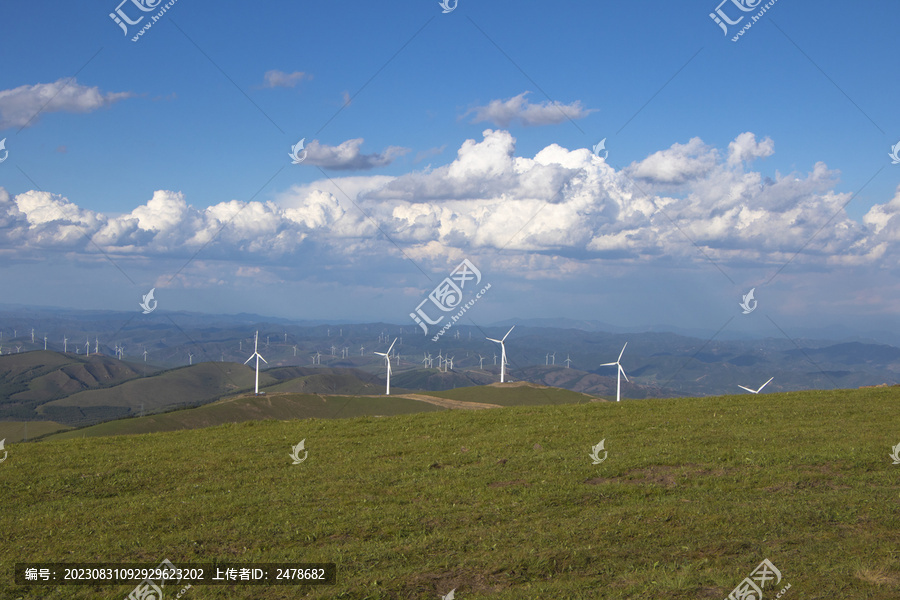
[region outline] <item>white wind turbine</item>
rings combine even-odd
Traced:
[[[627,342],[626,342],[616,362],[602,364],[601,366],[617,366],[618,371],[617,376],[617,402],[619,402],[621,398],[621,377],[625,376],[626,381],[628,381],[627,375],[625,373],[620,363],[621,358],[624,353],[625,347],[627,346]]]
[[[255,335],[254,342],[254,353],[247,360],[244,364],[246,364],[255,357],[256,359],[256,366],[255,395],[259,394],[258,390],[259,370],[259,360],[262,359],[267,365],[267,361],[258,353],[258,330]]]
[[[491,341],[501,344],[501,377],[500,381],[502,384],[505,380],[505,367],[507,363],[506,357],[505,344],[505,340],[514,328],[515,326],[514,324],[503,338],[499,340],[491,338],[485,338]]]
[[[751,393],[756,394],[760,393],[761,390],[769,383],[775,378],[771,376],[771,378],[756,390],[753,390],[749,388],[739,385],[737,386]]]
[[[64,336],[64,353],[67,353],[67,337]]]
[[[376,354],[384,357],[386,362],[386,395],[390,395],[390,377],[391,373],[390,358],[390,354],[393,347],[397,340],[396,337],[386,353],[374,352]]]

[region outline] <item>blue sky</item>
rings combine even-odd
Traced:
[[[130,0],[120,10],[139,22],[125,35],[109,16],[119,3],[5,2],[0,27],[6,58],[0,77],[0,134],[10,155],[0,166],[0,248],[5,302],[130,310],[152,286],[163,309],[211,312],[254,312],[294,318],[355,319],[413,323],[408,314],[464,257],[476,264],[493,288],[468,315],[479,324],[514,316],[598,319],[619,324],[742,329],[765,335],[784,335],[810,325],[846,324],[863,331],[897,324],[900,170],[887,155],[900,138],[895,28],[900,12],[897,2],[799,4],[779,0],[735,43],[730,36],[760,10],[759,2],[689,2],[460,3],[445,15],[436,0],[393,3],[175,3],[135,43],[130,39],[161,7],[144,13]],[[708,15],[718,7],[738,23],[726,36]],[[754,286],[760,310],[744,316],[737,303]],[[304,137],[308,158],[294,166],[287,154]],[[604,137],[609,154],[604,161],[589,152]]]

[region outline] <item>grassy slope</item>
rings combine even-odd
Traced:
[[[390,416],[409,413],[438,411],[443,409],[429,404],[403,398],[324,396],[305,394],[280,394],[255,397],[251,395],[226,399],[195,408],[137,418],[116,420],[89,427],[48,436],[47,440],[69,439],[87,437],[136,434],[201,428],[230,423],[268,419],[281,419],[318,418],[323,419],[365,416]]]
[[[461,388],[440,392],[423,392],[429,395],[464,401],[490,403],[505,406],[540,405],[580,403],[590,402],[594,397],[584,394],[564,389],[539,386],[533,384],[518,382],[519,383]]]
[[[6,534],[0,549],[0,598],[64,600],[122,599],[133,586],[13,588],[12,564],[17,561],[161,561],[208,563],[216,559],[239,561],[335,561],[338,565],[338,584],[327,588],[212,586],[189,589],[183,600],[230,599],[435,598],[457,587],[456,598],[676,599],[723,598],[765,558],[771,559],[791,586],[785,599],[893,600],[900,597],[900,466],[892,466],[887,453],[900,439],[897,389],[880,389],[508,408],[355,419],[251,422],[196,431],[7,446],[10,458],[0,465],[0,530]],[[605,437],[609,457],[601,465],[591,465],[589,448]],[[291,466],[289,448],[305,437],[309,459]]]
[[[268,387],[266,396],[257,398],[247,395],[221,400],[204,406],[137,418],[119,419],[84,428],[47,436],[48,440],[69,439],[85,437],[136,434],[199,428],[251,420],[314,418],[348,418],[362,416],[388,416],[421,412],[431,412],[445,409],[423,402],[401,398],[341,396],[313,394],[273,393],[272,390],[293,388],[308,383],[314,387],[331,387],[329,381],[318,381],[315,375]],[[491,403],[494,398],[502,406],[578,403],[590,401],[590,397],[566,390],[519,384],[506,387],[492,386],[461,388],[444,392],[420,392],[432,396],[466,401]],[[345,383],[349,386],[364,385],[355,378],[351,378]]]
[[[65,425],[51,421],[0,421],[0,439],[6,439],[7,444],[22,441],[27,430],[28,439],[31,440],[40,436],[51,433],[69,429],[69,427]]]

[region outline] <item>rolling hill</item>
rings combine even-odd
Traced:
[[[476,387],[460,388],[452,391],[407,393],[400,389],[390,396],[303,394],[267,391],[265,395],[242,394],[213,402],[198,407],[173,410],[159,414],[110,421],[87,427],[46,436],[48,440],[117,435],[126,435],[201,428],[224,424],[255,420],[318,419],[343,419],[364,416],[384,416],[464,408],[481,408],[470,404],[509,406],[581,403],[596,400],[583,394],[526,383],[515,383]]]

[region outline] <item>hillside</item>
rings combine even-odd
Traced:
[[[0,548],[0,597],[27,600],[123,599],[134,585],[23,587],[12,584],[12,564],[25,561],[210,562],[337,562],[337,584],[326,587],[195,586],[183,597],[201,600],[244,598],[259,600],[347,598],[400,599],[438,598],[455,588],[457,600],[534,598],[688,600],[725,597],[766,558],[782,573],[779,586],[766,588],[766,599],[790,584],[786,598],[893,600],[900,596],[900,569],[895,558],[900,539],[898,468],[887,455],[899,441],[895,418],[900,398],[895,387],[611,403],[605,402],[331,420],[256,421],[192,431],[7,445],[9,459],[0,465],[0,529],[9,537]],[[308,456],[300,465],[292,464],[289,449],[303,439]],[[587,454],[604,439],[604,461],[594,465]],[[509,389],[494,388],[496,404]]]
[[[364,416],[390,416],[412,413],[437,411],[442,409],[429,404],[405,398],[325,396],[305,394],[279,394],[261,396],[245,395],[229,398],[194,408],[178,410],[155,415],[111,421],[76,430],[50,435],[45,440],[56,440],[103,436],[128,435],[203,428],[230,423],[270,420],[350,418]]]
[[[224,395],[246,389],[251,389],[254,384],[255,371],[248,366],[231,363],[201,363],[192,366],[169,370],[153,376],[132,380],[111,388],[84,391],[41,405],[36,411],[49,419],[65,423],[76,423],[95,422],[137,414],[141,411],[153,412],[172,407],[198,404],[214,400]],[[260,385],[275,382],[273,378],[260,373]]]
[[[35,408],[49,401],[66,397],[81,391],[109,387],[140,377],[144,373],[139,367],[102,355],[87,356],[39,350],[35,351],[0,356],[0,420],[15,418],[35,418]]]
[[[462,388],[443,392],[423,392],[408,394],[398,387],[390,397],[380,394],[369,396],[356,396],[271,392],[280,385],[270,387],[264,396],[256,397],[252,394],[243,394],[193,408],[187,408],[148,416],[121,419],[47,436],[48,440],[68,439],[86,437],[134,434],[193,429],[254,420],[279,419],[342,419],[364,416],[385,416],[459,408],[476,408],[463,406],[470,403],[487,404],[494,406],[515,406],[590,402],[590,397],[566,390],[548,388],[531,384],[506,384],[510,389],[495,384],[491,386]],[[304,379],[291,379],[286,383],[291,386]],[[439,399],[451,400],[442,404]]]

